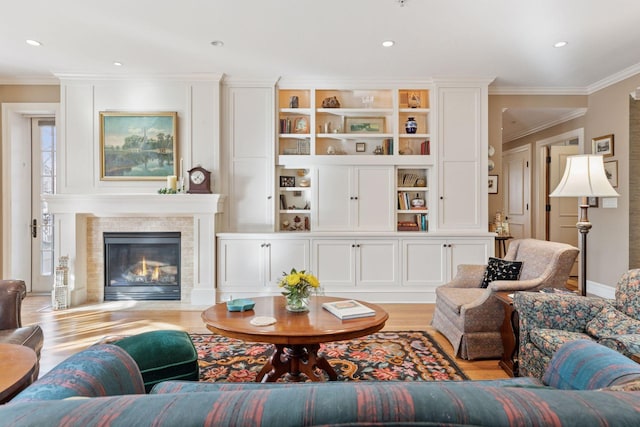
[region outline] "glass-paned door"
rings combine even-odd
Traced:
[[[54,194],[56,187],[56,132],[55,121],[51,118],[32,118],[32,217],[31,226],[32,248],[32,292],[50,292],[53,286],[55,266],[54,253],[54,224],[53,215],[48,212],[41,196],[47,194]]]

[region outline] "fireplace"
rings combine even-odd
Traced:
[[[104,265],[105,279],[104,300],[108,301],[121,300],[180,300],[180,288],[181,234],[177,232],[104,232]]]

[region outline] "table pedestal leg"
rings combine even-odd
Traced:
[[[320,346],[318,344],[285,346],[281,344],[275,344],[276,350],[257,376],[256,382],[273,382],[286,373],[288,381],[297,382],[302,380],[301,374],[305,374],[311,381],[324,381],[323,375],[317,375],[316,367],[326,372],[330,380],[334,381],[338,378],[335,371],[324,357],[316,355]]]

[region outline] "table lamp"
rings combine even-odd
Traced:
[[[587,235],[592,226],[588,218],[588,197],[619,197],[618,193],[613,189],[606,176],[602,155],[577,155],[568,157],[563,177],[558,185],[549,197],[579,197],[580,216],[576,226],[580,233],[581,239],[581,258],[580,291],[582,296],[586,296]]]

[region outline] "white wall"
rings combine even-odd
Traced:
[[[58,122],[58,183],[57,192],[62,194],[113,193],[145,193],[154,192],[165,186],[165,181],[100,181],[100,134],[99,111],[128,111],[137,112],[172,111],[178,112],[178,159],[183,158],[185,171],[198,164],[213,172],[214,188],[219,181],[220,113],[220,75],[171,76],[129,79],[115,79],[102,76],[70,76],[60,75],[61,113]]]

